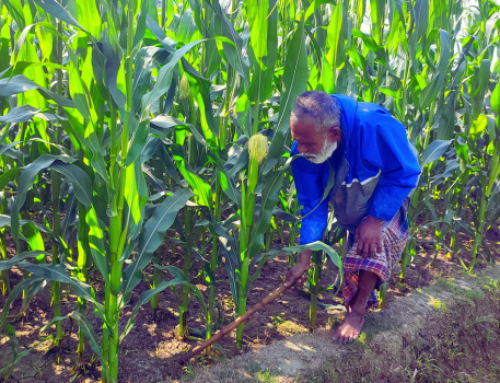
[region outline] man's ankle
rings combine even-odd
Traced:
[[[349,312],[358,316],[364,316],[365,314],[365,307],[360,307],[359,305],[355,304],[354,304],[350,306],[350,308]]]

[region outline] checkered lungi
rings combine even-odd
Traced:
[[[409,199],[407,199],[391,221],[383,222],[382,239],[383,252],[377,252],[374,258],[364,258],[357,254],[357,242],[354,242],[354,233],[349,233],[347,253],[343,260],[344,277],[344,281],[342,289],[342,295],[344,299],[344,304],[347,306],[358,290],[359,271],[364,270],[371,272],[377,275],[379,279],[375,288],[370,295],[367,304],[366,311],[378,305],[378,295],[376,291],[382,284],[386,282],[391,275],[393,269],[399,260],[405,248],[408,237],[407,211],[409,203]]]

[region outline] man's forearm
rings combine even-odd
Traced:
[[[312,251],[310,250],[303,250],[299,255],[298,263],[309,266],[312,254]]]

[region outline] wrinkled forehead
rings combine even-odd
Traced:
[[[322,131],[317,131],[315,125],[314,120],[309,116],[302,116],[300,119],[292,115],[290,121],[291,131],[292,135],[292,139],[301,143],[314,143],[325,139],[326,132]]]

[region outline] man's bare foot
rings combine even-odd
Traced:
[[[342,344],[347,344],[353,341],[358,338],[361,333],[361,330],[364,323],[364,315],[355,313],[351,311],[347,314],[342,323],[336,330],[333,335],[332,338],[333,341],[337,341]]]

